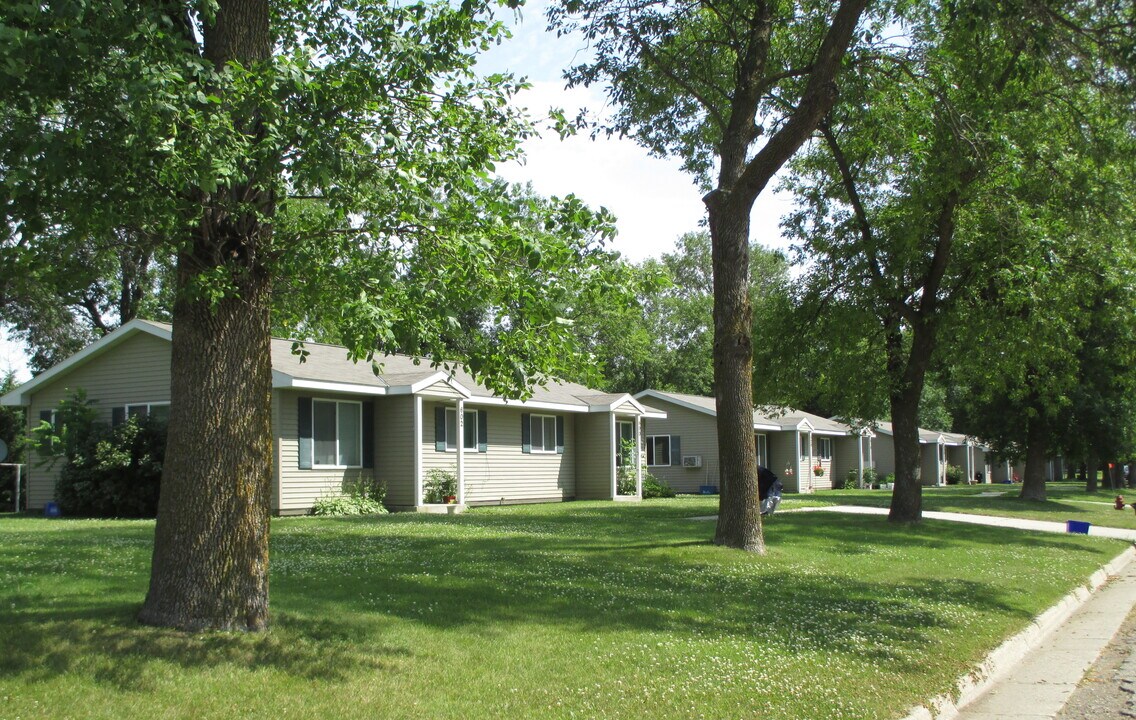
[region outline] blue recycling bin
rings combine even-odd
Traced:
[[[1091,526],[1092,525],[1088,522],[1068,520],[1066,524],[1068,533],[1086,534],[1087,535]]]
[[[43,511],[45,517],[52,518],[57,518],[61,516],[61,511],[58,503],[52,501],[46,502]]]

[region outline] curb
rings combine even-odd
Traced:
[[[945,694],[932,698],[924,704],[914,707],[903,720],[950,720],[958,716],[960,709],[984,693],[1066,621],[1102,587],[1136,558],[1136,547],[1130,547],[1091,575],[1085,585],[1076,588],[1038,616],[1023,630],[1005,641],[990,653],[967,674],[958,679],[955,694]]]

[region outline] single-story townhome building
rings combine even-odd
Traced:
[[[959,467],[963,474],[963,483],[973,479],[981,471],[985,483],[993,482],[997,468],[992,451],[984,443],[963,434],[943,432],[921,428],[918,432],[921,454],[921,481],[924,486],[946,485],[947,465]],[[874,435],[870,441],[872,446],[871,455],[873,466],[881,477],[895,473],[894,429],[892,423],[878,420],[874,425]]]
[[[844,424],[802,411],[786,408],[756,408],[753,415],[754,438],[758,463],[773,470],[780,478],[787,492],[810,492],[821,489],[831,489],[833,473],[847,474],[850,469],[864,467],[865,459],[857,431]],[[647,389],[634,396],[665,412],[665,417],[649,417],[645,422],[648,471],[679,492],[699,492],[702,487],[718,487],[720,480],[716,417],[716,403],[714,398]],[[837,443],[852,437],[852,443]]]
[[[603,393],[577,384],[556,382],[535,389],[526,401],[497,396],[458,366],[446,372],[410,357],[394,355],[379,358],[382,370],[377,376],[369,363],[350,362],[344,347],[306,342],[304,362],[292,350],[292,340],[273,339],[271,412],[274,455],[272,510],[279,514],[305,514],[320,497],[340,494],[345,484],[370,478],[386,483],[388,507],[395,510],[437,510],[424,504],[424,482],[433,468],[453,472],[457,478],[456,510],[473,505],[560,501],[568,499],[638,499],[643,483],[638,462],[631,471],[620,468],[632,459],[619,449],[622,441],[631,439],[642,451],[643,419],[665,417],[629,395]],[[30,427],[51,419],[59,402],[81,387],[97,406],[101,421],[114,424],[134,415],[169,414],[171,325],[135,319],[0,398],[2,405],[27,407]],[[33,466],[28,470],[28,508],[40,508],[53,499],[57,470]],[[619,472],[635,477],[635,492],[623,496],[616,490]]]

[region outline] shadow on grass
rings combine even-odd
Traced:
[[[572,633],[652,633],[683,639],[725,638],[779,647],[788,652],[843,653],[871,660],[892,671],[908,670],[914,652],[960,628],[959,613],[993,613],[1022,621],[1030,616],[1006,586],[920,571],[884,572],[894,560],[876,552],[898,547],[932,557],[934,552],[965,553],[976,548],[1021,547],[1036,552],[1095,553],[1091,548],[1002,529],[929,523],[899,530],[880,518],[778,514],[765,528],[772,551],[762,558],[710,545],[713,524],[689,522],[691,504],[643,504],[636,507],[584,504],[474,512],[458,517],[397,516],[357,519],[283,521],[273,526],[272,555],[273,630],[266,634],[189,634],[138,627],[133,618],[145,589],[151,526],[53,525],[50,543],[0,548],[0,572],[19,574],[19,583],[0,593],[0,619],[11,641],[0,656],[0,675],[41,681],[63,673],[79,673],[122,690],[147,692],[161,682],[167,668],[267,668],[303,678],[335,681],[359,674],[389,672],[414,653],[394,625],[479,635],[512,634],[537,626]],[[134,554],[114,569],[102,566],[108,548]],[[37,566],[58,568],[66,581],[37,571]],[[810,561],[809,552],[828,557],[828,564]]]

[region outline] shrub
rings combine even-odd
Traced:
[[[388,512],[383,503],[386,493],[386,485],[380,481],[361,479],[345,484],[343,494],[321,498],[314,503],[311,511],[313,515],[326,516],[341,516],[382,514]]]
[[[896,477],[894,473],[889,473],[883,478],[882,484],[892,485],[893,486],[896,481]]]
[[[859,471],[854,468],[848,471],[844,477],[834,474],[832,478],[832,488],[835,490],[850,489],[858,487],[859,483]]]
[[[862,487],[869,488],[878,487],[880,483],[880,478],[878,473],[875,468],[865,468],[863,475],[863,483]]]
[[[955,485],[960,484],[963,480],[963,469],[957,466],[948,464],[945,471],[945,477],[947,485]]]
[[[669,485],[647,472],[643,473],[643,498],[668,498],[675,497],[676,493]]]
[[[35,432],[37,450],[52,464],[58,460],[64,461],[56,486],[56,499],[63,514],[75,516],[108,517],[155,517],[157,510],[166,437],[166,422],[148,418],[132,418],[113,428],[96,420],[96,412],[81,390],[60,403],[55,428],[45,422]]]
[[[439,469],[433,469],[428,472],[425,484],[423,501],[428,504],[444,504],[448,496],[457,496],[457,476],[452,472]]]

